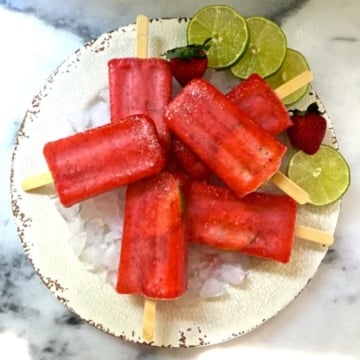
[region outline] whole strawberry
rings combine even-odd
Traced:
[[[195,78],[201,78],[204,74],[206,70],[208,65],[207,52],[210,47],[210,40],[212,39],[207,39],[204,43],[200,45],[196,44],[192,44],[182,47],[175,48],[167,51],[165,54],[166,58],[170,60],[170,64],[171,70],[173,75],[182,86],[184,86],[190,81]]]
[[[310,155],[315,154],[318,150],[323,140],[326,131],[327,125],[326,121],[319,111],[316,103],[311,104],[305,112],[295,111],[291,117],[293,125],[287,129],[288,136],[292,144],[292,145]]]

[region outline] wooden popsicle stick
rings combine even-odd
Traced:
[[[23,191],[27,191],[39,188],[53,183],[53,178],[50,172],[49,171],[43,173],[32,176],[24,179],[21,184]]]
[[[147,17],[143,15],[138,15],[136,21],[136,57],[141,58],[147,58],[148,56],[148,32],[149,22],[148,17]]]
[[[302,225],[300,225],[296,224],[295,229],[295,236],[300,238],[318,243],[329,246],[329,245],[333,244],[334,240],[334,238],[333,234],[320,230]]]
[[[136,57],[141,58],[148,58],[148,36],[149,22],[148,17],[142,15],[138,15],[136,19]],[[145,298],[144,301],[143,326],[142,334],[143,338],[146,342],[150,342],[154,339],[155,333],[156,311],[156,300]]]
[[[286,194],[293,198],[296,202],[302,205],[308,203],[310,199],[309,194],[286,176],[282,172],[278,171],[271,179],[271,183],[272,182],[280,189]]]
[[[300,187],[285,175],[279,171],[270,180],[280,189],[285,193],[291,197],[297,202],[302,205],[307,203],[310,199],[308,193]],[[311,82],[313,79],[313,73],[309,71],[305,71],[285,83],[276,89],[274,91],[280,99],[283,99],[297,90]]]
[[[279,87],[274,90],[274,91],[280,99],[283,99],[297,90],[310,83],[313,79],[313,75],[311,71],[304,71],[304,72],[300,74],[288,81],[283,84]]]
[[[142,334],[143,338],[146,342],[150,342],[153,340],[155,332],[156,311],[156,307],[157,301],[152,299],[146,298],[145,297],[144,306],[143,326],[143,330]]]

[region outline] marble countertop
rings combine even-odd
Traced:
[[[42,87],[46,78],[57,65],[85,42],[111,29],[134,22],[136,14],[140,12],[152,17],[191,16],[199,7],[218,2],[184,0],[180,2],[160,0],[155,3],[150,1],[96,0],[81,1],[27,0],[0,0],[0,114],[1,120],[0,143],[1,192],[0,213],[0,359],[22,360],[73,359],[101,360],[114,359],[217,359],[221,357],[231,359],[247,356],[283,359],[332,360],[360,360],[360,248],[358,241],[360,230],[358,215],[360,200],[360,159],[359,155],[360,111],[360,28],[358,20],[360,13],[360,2],[352,0],[270,1],[255,0],[251,2],[226,1],[245,15],[265,15],[277,21],[286,32],[290,47],[296,48],[305,54],[315,76],[313,85],[323,102],[333,123],[341,150],[352,168],[352,184],[343,201],[335,241],[314,278],[302,293],[280,314],[249,334],[226,343],[202,348],[172,350],[152,348],[121,341],[94,328],[83,322],[65,308],[50,292],[35,273],[21,246],[11,214],[9,187],[9,172],[15,136],[31,99]]]

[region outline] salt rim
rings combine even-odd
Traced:
[[[118,264],[121,246],[126,185],[118,189],[84,201],[69,208],[64,208],[55,195],[54,200],[56,208],[68,225],[69,234],[68,243],[86,270],[97,275],[104,281],[115,287],[117,278]],[[202,300],[226,296],[228,286],[238,286],[245,280],[249,267],[250,261],[246,255],[235,252],[227,252],[210,248],[206,246],[193,244],[189,246],[188,283],[188,290],[184,295],[175,301],[183,305],[190,305]],[[74,133],[110,123],[109,101],[109,92],[107,88],[101,91],[85,110],[74,113],[68,115],[67,120]],[[228,86],[228,80],[216,74],[214,80],[220,85],[225,82]],[[175,83],[174,94],[180,89]]]

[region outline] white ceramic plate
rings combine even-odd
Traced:
[[[123,296],[116,293],[112,287],[97,276],[86,270],[67,243],[68,226],[55,208],[47,187],[35,193],[24,193],[20,185],[23,178],[47,170],[41,149],[47,141],[67,135],[68,125],[65,120],[68,114],[81,111],[107,86],[107,61],[113,57],[135,56],[135,25],[130,25],[106,34],[82,47],[60,65],[50,77],[41,92],[35,96],[18,133],[13,159],[11,178],[12,208],[22,244],[37,273],[60,301],[90,324],[110,334],[126,340],[141,343],[143,304],[140,298],[133,296]],[[223,342],[253,330],[278,313],[298,295],[314,275],[327,251],[326,247],[302,240],[296,239],[290,264],[285,265],[258,259],[252,259],[250,271],[245,282],[241,286],[230,288],[228,295],[219,299],[198,302],[192,306],[184,306],[170,301],[158,303],[155,346],[174,347],[199,346]],[[167,49],[184,44],[187,23],[186,19],[158,19],[150,22],[149,56],[158,56]],[[334,233],[339,213],[339,203],[321,209],[308,206],[299,208],[298,222]],[[310,93],[296,106],[305,109],[310,102],[317,101],[322,109],[322,105],[314,93]],[[336,140],[329,121],[325,142],[336,147]]]

